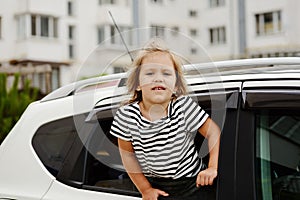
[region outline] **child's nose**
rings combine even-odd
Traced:
[[[154,82],[163,82],[163,76],[162,75],[158,73],[159,74],[155,74],[157,75],[154,77]]]

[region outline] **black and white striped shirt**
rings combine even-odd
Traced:
[[[182,177],[191,177],[196,175],[200,170],[202,163],[195,148],[194,141],[195,134],[200,127],[206,120],[208,118],[208,114],[194,101],[189,96],[183,96],[178,98],[174,101],[169,103],[168,110],[168,116],[153,122],[148,120],[142,116],[137,102],[135,103],[124,106],[118,109],[111,128],[111,134],[125,141],[131,141],[137,158],[145,175],[146,176],[176,179]]]

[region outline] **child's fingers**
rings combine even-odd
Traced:
[[[158,190],[158,194],[164,196],[169,196],[169,194],[161,190]]]
[[[196,182],[196,186],[198,187],[208,185],[212,185],[215,178],[216,178],[217,174],[217,170],[212,168],[208,168],[208,169],[202,171],[198,174]]]

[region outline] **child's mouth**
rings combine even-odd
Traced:
[[[155,86],[157,87],[153,87],[152,90],[165,90],[166,88],[162,86]]]

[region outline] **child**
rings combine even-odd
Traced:
[[[205,199],[201,186],[212,185],[217,175],[220,130],[203,109],[189,97],[185,96],[187,91],[179,60],[172,52],[160,45],[158,41],[154,40],[140,52],[133,64],[135,66],[128,79],[128,91],[134,95],[128,104],[118,109],[111,128],[111,134],[118,137],[118,143],[123,164],[129,176],[142,195],[143,200],[172,199]],[[203,168],[202,159],[198,157],[198,153],[195,148],[194,141],[195,134],[197,131],[208,139],[208,143],[210,151],[210,156],[207,170]]]

